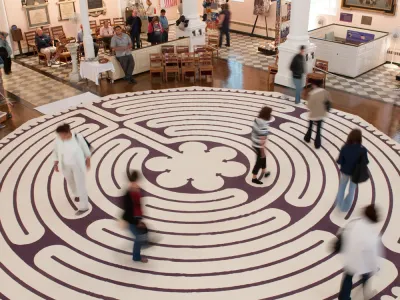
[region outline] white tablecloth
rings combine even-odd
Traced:
[[[101,64],[97,61],[93,62],[81,62],[80,65],[80,74],[82,78],[85,78],[90,80],[96,83],[96,85],[99,85],[99,76],[101,73],[110,71],[114,73],[115,69],[112,63],[110,62],[103,64]]]

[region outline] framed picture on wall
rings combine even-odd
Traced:
[[[75,15],[76,10],[75,9],[75,1],[61,0],[56,4],[58,4],[59,12],[59,21],[69,20],[70,19],[74,17]]]
[[[396,5],[397,0],[342,0],[342,9],[355,10],[362,10],[372,12],[380,13],[390,15],[395,15],[396,11]]]
[[[50,20],[49,15],[48,8],[47,4],[43,4],[39,5],[31,6],[26,6],[25,9],[29,28],[37,28],[35,27],[50,25]]]

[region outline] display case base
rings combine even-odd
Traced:
[[[277,51],[275,50],[271,50],[264,48],[266,47],[260,46],[259,45],[258,50],[259,52],[263,54],[268,56],[272,56],[277,54]]]

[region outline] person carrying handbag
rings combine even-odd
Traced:
[[[312,130],[314,123],[317,125],[317,130],[314,145],[317,150],[321,147],[321,133],[322,125],[323,121],[327,114],[330,109],[331,98],[330,94],[326,90],[322,88],[322,81],[313,81],[312,84],[312,89],[308,96],[307,103],[309,110],[309,125],[308,130],[304,138],[305,142],[309,143],[311,140]]]
[[[369,162],[367,149],[362,144],[362,132],[358,129],[353,129],[348,136],[346,143],[341,149],[337,162],[340,166],[340,178],[339,187],[335,202],[338,208],[343,212],[348,212],[352,205],[356,189],[358,184],[366,181],[369,177],[369,172],[367,166]],[[347,195],[345,198],[345,191],[349,181],[350,183],[349,190]]]

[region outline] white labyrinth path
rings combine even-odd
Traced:
[[[13,299],[297,299],[336,299],[343,271],[340,257],[331,253],[330,246],[339,227],[358,215],[361,208],[370,203],[376,203],[381,208],[383,220],[379,225],[386,250],[379,273],[371,279],[377,299],[392,296],[398,280],[400,223],[400,186],[400,146],[359,118],[337,111],[332,112],[323,127],[323,147],[318,151],[302,141],[307,125],[307,110],[281,94],[193,87],[189,88],[110,96],[92,105],[32,120],[0,142],[0,252],[0,299]],[[75,217],[76,206],[61,175],[53,172],[51,156],[55,127],[64,122],[70,123],[75,132],[82,132],[94,148],[92,167],[87,176],[91,209],[85,216]],[[358,189],[353,207],[347,216],[338,214],[333,207],[339,180],[336,158],[350,130],[356,127],[363,128],[363,143],[369,151],[372,179]],[[126,186],[126,174],[129,169],[141,170],[146,220],[155,243],[142,251],[149,260],[147,265],[132,262],[132,236],[115,221],[121,216],[121,198]],[[253,120],[263,105],[273,107],[272,135],[268,144],[268,167],[272,174],[262,187],[251,184],[251,171],[255,157],[249,137]],[[359,284],[354,284],[355,293],[361,293]]]

